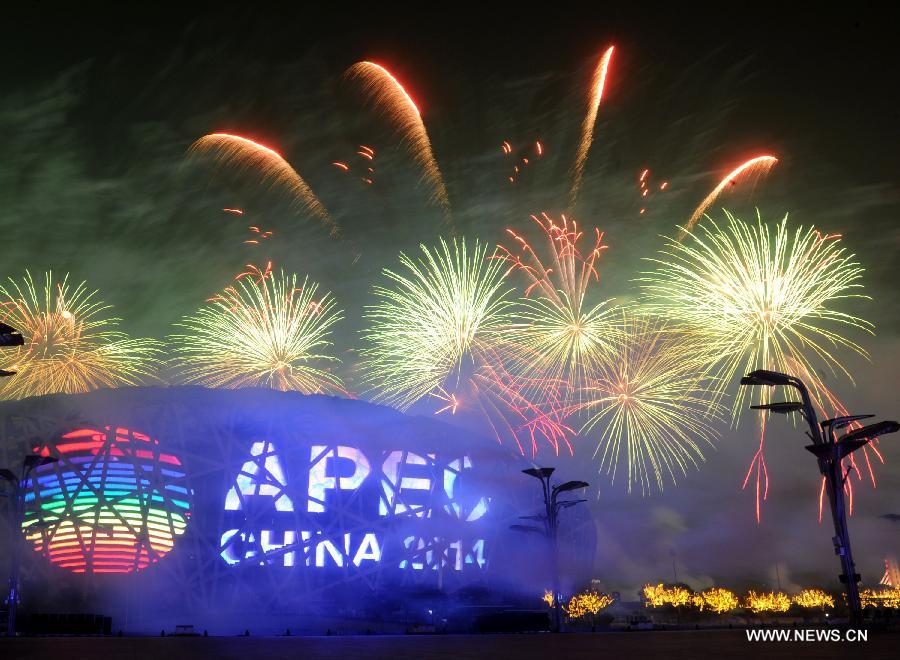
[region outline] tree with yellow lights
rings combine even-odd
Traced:
[[[875,608],[900,609],[900,588],[889,588],[880,590],[866,589],[862,590],[860,595],[863,608],[871,607]]]
[[[727,589],[718,587],[714,587],[692,596],[692,605],[700,611],[710,611],[716,614],[724,614],[732,611],[739,606],[739,599],[734,593]]]
[[[593,590],[587,590],[573,595],[568,604],[564,609],[569,619],[589,619],[592,625],[594,625],[594,618],[597,614],[611,605],[614,601],[612,597],[607,594],[598,592]]]
[[[645,607],[662,607],[668,605],[675,607],[682,607],[692,604],[694,594],[689,590],[678,585],[667,587],[663,584],[651,585],[649,584],[644,586],[642,593],[645,601]]]
[[[756,614],[772,612],[773,613],[782,613],[787,611],[791,605],[791,598],[786,594],[782,592],[768,592],[758,593],[752,590],[750,590],[744,601],[743,607]]]
[[[835,602],[833,597],[820,589],[811,588],[803,590],[792,598],[792,603],[800,607],[810,609],[818,608],[823,610],[827,608],[834,609]]]

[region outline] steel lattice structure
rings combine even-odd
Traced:
[[[13,464],[34,449],[60,457],[60,462],[37,470],[29,487],[24,534],[35,551],[25,567],[23,606],[40,611],[84,610],[94,603],[113,603],[124,628],[165,616],[234,615],[242,620],[254,617],[391,608],[393,600],[476,588],[488,592],[523,589],[523,581],[544,587],[538,546],[508,530],[510,523],[531,510],[531,490],[519,470],[528,465],[520,457],[489,440],[426,417],[411,417],[386,407],[353,400],[261,390],[210,390],[197,387],[117,389],[0,403],[0,462]],[[593,559],[594,525],[584,521],[572,546],[579,557]],[[516,567],[536,564],[526,577]]]

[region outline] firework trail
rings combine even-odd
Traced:
[[[331,235],[336,237],[340,234],[340,230],[325,208],[305,181],[278,152],[251,140],[237,135],[222,133],[212,133],[204,136],[193,143],[189,149],[189,154],[202,154],[214,157],[218,166],[252,171],[259,174],[264,181],[268,182],[269,187],[286,191],[298,206],[307,210],[320,219],[329,229]]]
[[[135,385],[146,379],[154,379],[160,355],[160,343],[151,339],[133,339],[115,329],[121,319],[103,317],[103,313],[112,308],[97,299],[98,291],[89,291],[84,281],[73,289],[68,285],[68,275],[60,282],[54,284],[51,272],[46,273],[42,289],[35,286],[31,273],[27,271],[21,283],[10,278],[7,285],[0,285],[0,321],[11,325],[21,332],[26,342],[9,357],[12,364],[7,368],[17,372],[16,376],[0,382],[0,399],[15,399],[57,393],[80,393],[104,387]]]
[[[573,169],[573,181],[570,193],[570,207],[574,207],[581,185],[584,169],[593,140],[593,134],[599,107],[604,91],[608,70],[614,47],[610,46],[600,59],[594,73],[591,85],[587,112],[582,124],[580,140]]]
[[[745,162],[727,174],[707,196],[694,211],[682,231],[679,240],[683,240],[687,232],[689,232],[706,211],[716,200],[726,187],[730,185],[736,185],[739,177],[755,175],[759,176],[768,173],[779,160],[773,156],[769,155],[761,155],[753,158]]]
[[[528,282],[518,315],[525,322],[516,324],[508,334],[513,350],[508,360],[517,373],[532,379],[548,378],[552,381],[566,381],[578,392],[582,392],[588,374],[613,355],[619,327],[619,316],[610,298],[590,307],[585,301],[591,282],[599,283],[597,261],[607,246],[603,244],[603,233],[595,228],[592,236],[594,240],[584,255],[579,249],[579,243],[584,235],[575,221],[570,221],[564,214],[558,222],[543,212],[531,217],[541,230],[548,259],[543,260],[533,246],[522,236],[510,229],[506,231],[517,244],[513,250],[500,245],[496,257],[510,264],[510,270],[522,273]]]
[[[445,218],[449,218],[450,205],[441,173],[433,154],[426,128],[416,104],[397,79],[383,66],[371,62],[363,61],[350,66],[344,74],[347,79],[358,81],[367,101],[388,118],[396,127],[397,132],[402,136],[402,142],[414,160],[422,169],[424,178],[430,183],[432,200],[439,204],[444,212]]]
[[[187,332],[170,336],[175,348],[174,368],[184,383],[223,388],[266,387],[283,391],[297,391],[307,394],[344,392],[338,377],[317,364],[340,361],[324,351],[332,345],[330,338],[332,328],[343,316],[328,292],[317,298],[318,285],[305,279],[298,288],[297,275],[274,275],[267,266],[267,275],[257,277],[251,272],[239,274],[236,284],[210,299],[205,306],[176,325]]]
[[[670,237],[656,262],[656,270],[640,278],[649,310],[685,326],[705,339],[709,373],[716,377],[720,398],[738,376],[760,368],[795,374],[816,374],[813,361],[852,380],[850,375],[832,352],[840,347],[867,356],[863,347],[840,333],[843,328],[872,333],[870,322],[830,307],[848,298],[867,298],[859,292],[863,269],[840,244],[840,237],[801,227],[791,233],[786,218],[772,228],[758,216],[755,224],[746,223],[726,212],[727,225],[721,227],[711,219],[688,234],[684,243]],[[757,473],[757,517],[760,499],[765,500],[769,480],[762,452],[766,418],[760,415],[760,446],[750,470]],[[817,377],[809,380],[814,398],[821,409],[838,406]],[[745,388],[738,389],[731,412],[735,425],[748,395]],[[759,403],[766,404],[772,395],[771,388],[757,388]]]
[[[594,457],[599,458],[600,466],[615,481],[618,463],[623,460],[627,463],[627,489],[629,494],[638,483],[644,496],[655,488],[662,492],[666,481],[675,482],[703,460],[703,449],[713,446],[718,437],[713,424],[719,417],[721,410],[703,381],[701,352],[697,351],[698,339],[683,331],[648,317],[623,313],[616,358],[603,363],[590,374],[577,403],[570,407],[569,412],[589,415],[579,433],[588,434],[596,428],[601,429]]]

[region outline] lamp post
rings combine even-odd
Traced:
[[[550,543],[551,563],[553,586],[554,628],[556,632],[560,632],[562,627],[558,543],[559,512],[564,509],[586,501],[585,499],[571,500],[558,500],[559,494],[576,489],[587,488],[589,484],[583,481],[570,481],[554,486],[550,485],[550,477],[556,468],[528,468],[522,472],[541,481],[545,510],[544,514],[520,517],[523,519],[543,522],[543,528],[531,525],[511,525],[512,529],[519,531],[544,535]]]
[[[10,531],[12,556],[10,566],[8,599],[7,636],[15,636],[16,614],[19,597],[19,572],[21,553],[22,524],[24,516],[26,487],[33,468],[57,462],[58,458],[51,456],[44,456],[37,454],[29,454],[24,458],[20,478],[8,469],[0,469],[0,477],[10,483],[11,487],[12,510]]]
[[[807,387],[796,377],[774,371],[759,370],[748,373],[739,383],[744,386],[778,386],[791,387],[799,392],[802,401],[775,402],[750,407],[755,409],[784,414],[800,412],[808,424],[807,435],[813,442],[805,447],[817,458],[819,469],[824,477],[835,533],[833,540],[835,554],[840,557],[842,573],[839,577],[841,582],[846,584],[848,605],[853,623],[859,625],[862,621],[862,611],[858,586],[861,576],[856,572],[851,549],[844,494],[844,486],[850,469],[845,473],[842,467],[842,460],[851,453],[861,448],[878,436],[900,430],[900,425],[895,421],[884,421],[859,428],[837,438],[835,432],[871,415],[859,415],[845,416],[818,422]]]

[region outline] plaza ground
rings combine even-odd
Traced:
[[[161,637],[56,637],[0,639],[0,656],[5,660],[48,658],[120,660],[196,660],[202,658],[220,658],[229,660],[319,658],[378,660],[441,660],[478,658],[528,660],[599,658],[663,658],[670,660],[701,658],[712,660],[727,658],[770,658],[791,660],[836,658],[895,659],[900,655],[900,633],[871,633],[867,642],[747,642],[744,630],[700,631],[544,634],[393,636],[195,637],[191,638]]]

